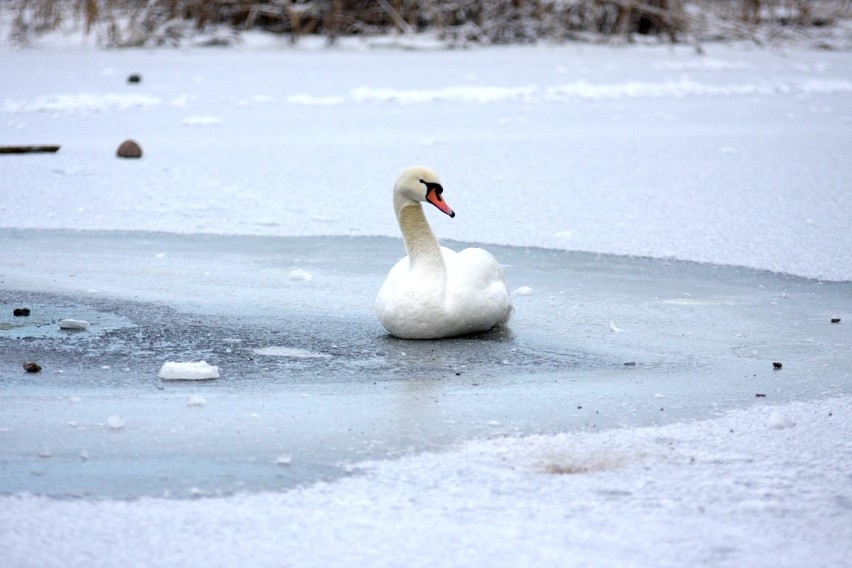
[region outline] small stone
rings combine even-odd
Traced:
[[[137,73],[133,73],[128,76],[127,81],[128,83],[133,84],[137,84],[141,82],[141,75]]]
[[[760,398],[765,398],[767,395],[763,393],[757,393],[756,392],[755,397]]]
[[[773,362],[773,367],[775,370],[779,370],[783,368],[783,364],[780,362]]]
[[[837,317],[833,317],[832,319],[831,317],[831,323],[835,324],[841,322],[841,318]]]
[[[29,373],[36,373],[41,371],[42,367],[38,363],[34,362],[27,362],[23,364],[24,370]]]
[[[127,139],[117,148],[117,157],[128,158],[142,158],[142,150],[138,143],[131,139]]]
[[[13,314],[16,317],[25,317],[30,316],[31,312],[29,308],[18,308],[14,309]]]

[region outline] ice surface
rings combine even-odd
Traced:
[[[257,348],[252,351],[256,354],[266,356],[302,358],[323,358],[325,359],[333,357],[330,354],[313,352],[305,349],[279,346],[271,346],[269,347]]]
[[[413,53],[260,49],[92,52],[77,48],[4,52],[0,120],[7,143],[61,142],[59,154],[0,159],[0,300],[11,306],[26,298],[35,310],[27,323],[0,315],[0,360],[17,363],[0,367],[0,548],[10,566],[115,566],[155,557],[164,565],[248,566],[309,565],[570,565],[843,566],[852,553],[849,483],[852,340],[845,322],[852,307],[852,213],[849,138],[852,108],[848,53],[707,46],[708,58],[696,57],[691,48],[537,47]],[[510,283],[536,292],[519,299],[510,330],[452,341],[412,343],[387,338],[374,319],[371,302],[387,270],[403,253],[390,203],[391,182],[402,168],[417,162],[438,169],[457,219],[429,218],[445,245],[484,244],[505,266]],[[204,358],[229,371],[205,389],[217,404],[190,410],[197,385],[152,381],[155,360]],[[130,135],[147,148],[144,161],[116,161],[113,148]],[[88,334],[60,333],[55,322],[73,315],[93,322]],[[17,360],[44,363],[48,381],[25,376]],[[118,412],[132,426],[111,434],[102,419]],[[126,92],[123,69],[143,72],[146,81]],[[316,276],[309,287],[291,279],[294,268]]]
[[[616,50],[589,46],[534,47],[415,53],[381,53],[340,50],[320,53],[278,49],[177,52],[106,51],[93,56],[78,49],[14,51],[3,55],[4,88],[0,113],[8,144],[45,140],[62,144],[60,153],[48,156],[6,157],[0,162],[0,179],[14,179],[0,204],[0,227],[99,230],[133,230],[278,236],[365,235],[398,236],[390,201],[392,181],[404,167],[419,162],[438,170],[457,218],[434,220],[437,236],[461,241],[670,258],[740,265],[829,280],[852,280],[852,206],[846,189],[852,185],[852,166],[847,159],[852,102],[849,52],[775,51],[711,45],[703,59],[688,46]],[[114,147],[131,135],[146,149],[145,160],[129,163],[114,159]],[[129,87],[122,73],[105,74],[103,70],[139,70],[146,82]],[[206,128],[186,128],[185,119],[215,117],[222,122]]]
[[[219,367],[210,365],[204,360],[196,362],[167,362],[162,365],[158,375],[162,380],[202,380],[220,378]]]

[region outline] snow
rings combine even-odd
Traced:
[[[462,566],[753,566],[845,566],[852,552],[852,493],[847,476],[852,467],[852,398],[846,397],[774,407],[758,406],[710,420],[659,427],[474,441],[451,451],[360,465],[349,478],[288,492],[187,500],[145,498],[134,502],[103,500],[53,500],[24,494],[3,498],[0,519],[0,545],[8,566],[136,566],[156,557],[158,565],[253,566]],[[796,427],[780,430],[765,425],[771,413],[779,411],[796,417]]]
[[[50,48],[2,53],[4,80],[0,116],[6,143],[56,141],[64,146],[58,155],[0,159],[1,190],[0,227],[273,236],[398,236],[389,201],[392,181],[403,167],[419,162],[437,168],[458,218],[433,220],[441,239],[732,264],[825,280],[852,281],[852,162],[848,159],[852,118],[851,54],[788,49],[784,53],[710,45],[705,59],[684,48],[537,47],[413,53],[260,49],[107,52]],[[141,564],[228,566],[521,566],[845,566],[852,553],[852,397],[824,393],[810,400],[772,406],[762,397],[749,406],[706,421],[523,437],[505,436],[496,417],[480,416],[493,435],[443,451],[346,466],[351,476],[286,491],[189,499],[54,499],[23,494],[0,496],[0,548],[7,566],[132,566]],[[158,375],[165,380],[219,378],[219,369],[203,362],[165,362]],[[258,356],[328,360],[332,355],[290,346],[247,348]],[[284,441],[257,460],[285,475],[299,464]],[[131,134],[147,149],[145,159],[132,163],[115,161],[113,148]],[[628,334],[604,313],[596,324],[616,342],[638,335],[636,322],[624,321]],[[676,308],[726,303],[726,298],[662,298],[659,303]],[[205,406],[205,398],[182,393],[179,406],[185,415],[204,416],[183,406]],[[311,282],[312,274],[298,267],[273,278]],[[144,72],[145,83],[128,88],[122,80],[128,70]],[[75,448],[75,459],[96,466],[99,453]],[[644,362],[627,362],[640,385]],[[29,450],[56,462],[59,458],[42,446]],[[122,430],[125,420],[113,414],[105,424]],[[172,254],[158,253],[157,265],[171,261]],[[126,440],[135,428],[110,437]]]
[[[746,266],[826,280],[852,280],[850,187],[852,168],[846,159],[852,116],[850,53],[788,49],[778,52],[739,46],[707,45],[705,58],[687,46],[616,49],[588,46],[522,47],[408,53],[360,51],[342,48],[328,51],[280,50],[267,43],[242,49],[90,52],[82,48],[27,50],[4,53],[4,89],[0,99],[0,120],[9,143],[56,142],[63,146],[58,154],[0,160],[0,177],[18,181],[0,205],[0,227],[90,230],[130,230],[277,236],[361,235],[398,236],[388,197],[393,180],[404,167],[418,162],[438,170],[458,218],[434,221],[441,239],[680,259]],[[125,164],[114,159],[114,148],[129,136],[139,141],[146,153],[142,161]],[[130,72],[143,72],[145,82],[129,86],[122,79]]]
[[[209,365],[205,360],[195,362],[174,362],[170,361],[163,364],[158,374],[159,378],[166,380],[200,380],[215,379],[220,377],[219,368],[216,366]]]

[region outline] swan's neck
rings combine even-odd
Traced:
[[[427,221],[422,206],[418,203],[403,206],[397,213],[398,221],[409,258],[411,270],[437,270],[445,274],[445,266],[439,244]]]

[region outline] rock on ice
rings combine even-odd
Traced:
[[[197,362],[168,362],[164,363],[159,372],[159,378],[166,380],[202,380],[220,378],[219,367],[210,365],[205,361]]]
[[[90,324],[86,320],[64,319],[59,322],[60,329],[73,330],[87,330]]]

